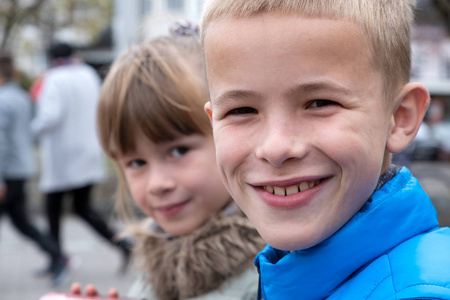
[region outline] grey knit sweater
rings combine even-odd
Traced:
[[[14,82],[7,82],[0,87],[0,185],[5,180],[23,180],[28,178],[33,174],[34,170],[33,151],[32,153],[33,145],[30,129],[31,115],[31,102],[27,93]]]

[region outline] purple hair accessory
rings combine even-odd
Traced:
[[[181,20],[176,22],[170,26],[169,31],[172,36],[198,36],[199,34],[199,26],[195,25],[189,21],[185,20]]]

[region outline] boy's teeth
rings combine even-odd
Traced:
[[[270,193],[281,196],[286,196],[298,193],[304,191],[317,185],[320,183],[320,179],[315,181],[305,182],[301,182],[300,184],[287,187],[286,188],[282,187],[272,186],[266,185],[268,186],[264,186],[264,189]]]
[[[291,195],[299,192],[298,186],[296,184],[295,186],[291,186],[286,188],[286,195]]]
[[[280,187],[273,187],[274,191],[273,193],[280,196],[285,196],[286,194],[286,190],[284,188]]]
[[[307,182],[302,182],[299,187],[300,187],[300,191],[304,191],[308,189],[309,189],[309,183]]]

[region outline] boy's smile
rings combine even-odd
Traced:
[[[234,199],[254,224],[266,242],[276,248],[287,250],[303,249],[316,245],[338,230],[359,210],[372,193],[380,174],[389,166],[386,144],[391,132],[394,105],[384,101],[381,73],[374,69],[366,39],[356,24],[342,20],[310,19],[295,15],[281,17],[274,13],[241,18],[221,19],[212,23],[205,32],[205,51],[211,100],[205,107],[212,120],[219,168],[226,186]]]
[[[309,200],[311,200],[314,194],[318,190],[317,186],[327,179],[315,179],[317,180],[301,181],[296,181],[301,183],[293,184],[294,183],[286,184],[279,184],[275,186],[271,185],[254,186],[256,192],[260,194],[261,199],[266,202],[270,206],[275,208],[279,208],[292,209],[298,207],[303,206],[309,203]]]

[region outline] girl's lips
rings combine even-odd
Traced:
[[[163,206],[156,208],[155,209],[155,210],[164,215],[168,217],[176,215],[179,212],[187,205],[190,200],[187,200],[176,204]]]
[[[264,202],[271,207],[275,208],[284,209],[292,209],[308,205],[313,199],[315,195],[322,189],[324,184],[328,181],[330,177],[319,180],[317,184],[303,191],[288,195],[280,195],[274,194],[271,190],[267,190],[264,186],[254,187],[254,188]]]

